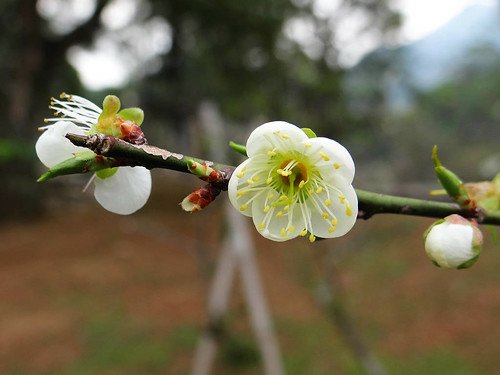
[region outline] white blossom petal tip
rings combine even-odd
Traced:
[[[249,158],[237,167],[230,179],[228,189],[229,198],[233,206],[245,215],[251,216],[257,229],[264,237],[276,241],[284,241],[300,236],[307,236],[312,243],[317,237],[328,238],[338,237],[347,233],[354,226],[357,216],[357,196],[351,184],[354,174],[354,163],[348,151],[338,143],[326,138],[310,138],[299,128],[283,121],[276,121],[261,125],[252,132],[246,145]]]
[[[149,170],[143,167],[120,167],[115,174],[110,177],[104,179],[97,177],[94,179],[95,185],[94,195],[97,201],[107,210],[114,213],[122,215],[128,215],[135,212],[144,206],[148,199],[151,192],[151,174]]]

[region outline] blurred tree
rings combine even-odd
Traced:
[[[80,1],[37,0],[6,0],[0,3],[0,44],[3,57],[0,61],[0,73],[3,83],[0,94],[7,115],[1,142],[0,165],[3,171],[9,171],[9,184],[4,184],[0,193],[14,204],[7,210],[23,208],[27,212],[32,212],[36,202],[32,193],[41,190],[33,184],[35,173],[29,173],[34,155],[31,147],[17,147],[27,140],[30,144],[36,135],[36,126],[46,114],[47,98],[62,91],[82,93],[83,89],[74,68],[67,62],[76,46],[90,50],[98,45],[106,45],[110,54],[118,54],[126,66],[131,66],[131,80],[124,93],[139,94],[139,101],[148,115],[147,121],[166,129],[175,129],[182,134],[203,101],[209,100],[218,105],[224,118],[237,122],[285,119],[300,125],[319,129],[321,133],[332,136],[352,129],[341,85],[344,70],[339,64],[339,47],[336,27],[340,21],[360,24],[360,33],[382,39],[398,26],[399,18],[390,6],[391,0],[340,0],[337,8],[327,14],[318,10],[321,0],[267,0],[239,1],[223,0],[215,3],[205,0],[94,0]],[[155,50],[151,34],[147,32],[154,24],[163,25],[164,37],[171,40],[170,48]],[[131,5],[135,10],[125,23],[117,26]],[[23,204],[17,205],[19,195]]]

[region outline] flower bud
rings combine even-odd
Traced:
[[[471,209],[475,208],[475,202],[470,198],[469,194],[462,181],[456,174],[442,165],[438,157],[437,152],[437,146],[434,146],[432,153],[432,157],[435,167],[435,172],[441,184],[446,191],[448,195],[462,207]]]
[[[454,214],[436,222],[432,225],[428,229],[424,235],[425,247],[425,251],[434,264],[440,267],[461,269],[470,267],[476,262],[482,249],[483,240],[481,232],[475,223],[469,221],[458,215]]]

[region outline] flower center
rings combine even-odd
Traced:
[[[291,160],[285,160],[282,162],[277,170],[279,177],[284,185],[289,187],[293,185],[296,187],[303,183],[304,185],[308,178],[308,172],[306,167],[303,163],[293,159]]]

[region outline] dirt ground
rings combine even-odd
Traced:
[[[94,203],[58,203],[53,210],[37,220],[26,222],[5,222],[0,228],[0,374],[188,374],[197,338],[205,322],[206,293],[223,231],[222,202],[215,202],[212,209],[193,215],[182,213],[176,204],[187,192],[169,191],[155,192],[145,211],[124,218],[107,213]],[[316,246],[305,245],[301,240],[278,244],[256,237],[259,267],[283,354],[288,374],[362,373],[353,356],[317,302],[318,273],[325,258],[333,259],[339,291],[338,300],[343,303],[366,341],[391,374],[479,374],[500,372],[500,264],[499,247],[490,241],[476,267],[463,272],[437,269],[425,258],[420,236],[431,220],[387,216],[360,223],[346,238],[324,241]],[[243,301],[236,284],[228,317],[230,337],[218,360],[217,374],[262,374],[253,342]]]

